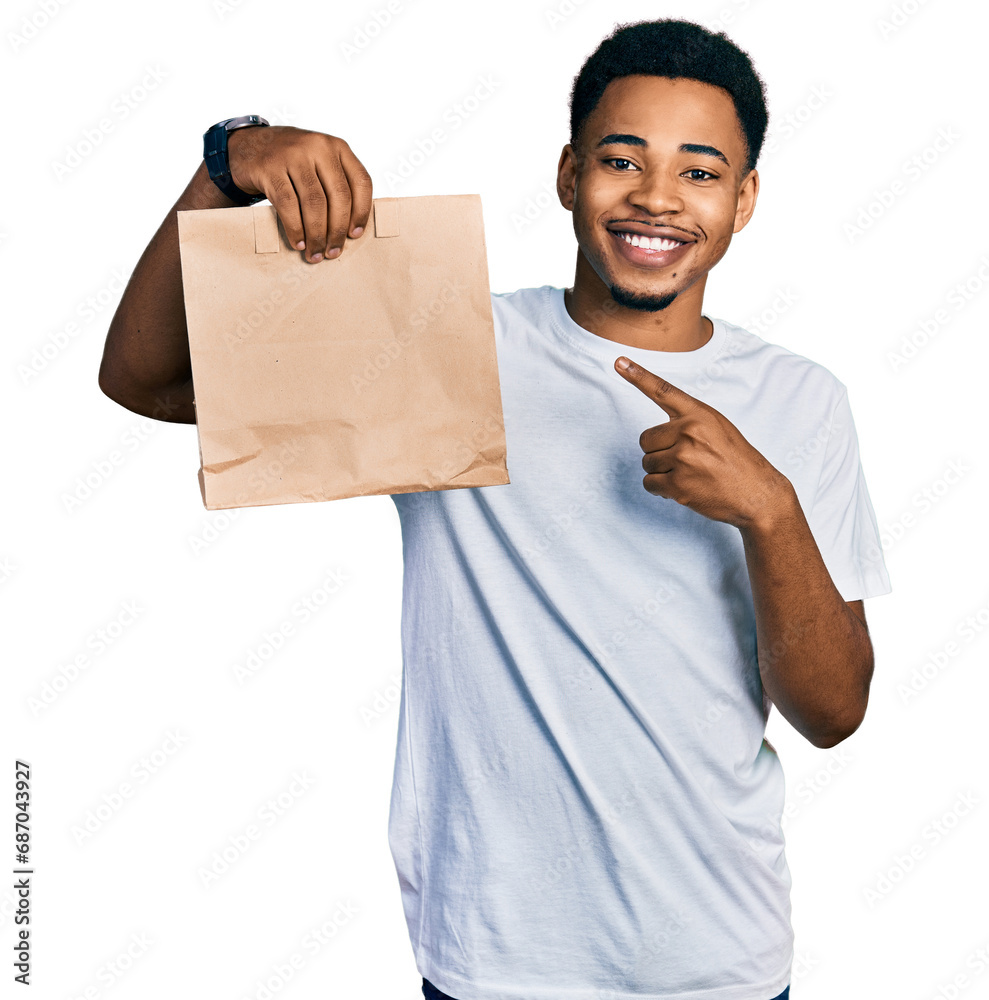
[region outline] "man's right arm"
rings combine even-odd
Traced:
[[[163,421],[195,423],[191,362],[181,276],[177,211],[231,207],[233,203],[211,181],[203,162],[167,216],[137,263],[109,327],[99,377],[99,386],[106,395],[131,411]],[[239,128],[228,136],[228,155],[233,182],[247,194],[264,194],[275,208],[291,244],[304,251],[311,263],[333,259],[342,252],[348,235],[357,238],[366,226],[372,203],[372,183],[367,171],[341,138],[285,126]]]

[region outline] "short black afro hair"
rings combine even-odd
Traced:
[[[743,177],[754,168],[762,148],[768,123],[765,88],[749,57],[723,33],[714,33],[698,24],[683,20],[665,19],[616,25],[615,30],[586,61],[575,78],[570,97],[570,144],[577,150],[585,121],[598,104],[608,84],[616,78],[640,74],[696,80],[723,88],[732,98],[748,149],[748,156]]]

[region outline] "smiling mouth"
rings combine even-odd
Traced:
[[[677,263],[687,254],[696,241],[691,239],[681,240],[673,237],[668,227],[664,234],[654,236],[639,232],[632,232],[625,229],[615,229],[609,230],[611,236],[622,244],[617,250],[622,258],[635,267],[653,270],[662,269]]]
[[[658,251],[669,251],[684,245],[686,241],[680,241],[669,238],[653,238],[625,232],[619,232],[615,234],[631,245],[645,250]]]

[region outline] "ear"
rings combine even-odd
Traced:
[[[759,190],[759,177],[758,172],[754,167],[741,184],[738,195],[733,232],[737,233],[746,225],[754,212]]]
[[[564,208],[572,212],[573,208],[576,188],[577,162],[577,155],[569,143],[563,148],[558,165],[557,188],[559,200]]]

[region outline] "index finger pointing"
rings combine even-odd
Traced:
[[[698,402],[696,399],[664,379],[621,355],[615,362],[615,368],[622,376],[655,402],[670,415],[684,412]]]

